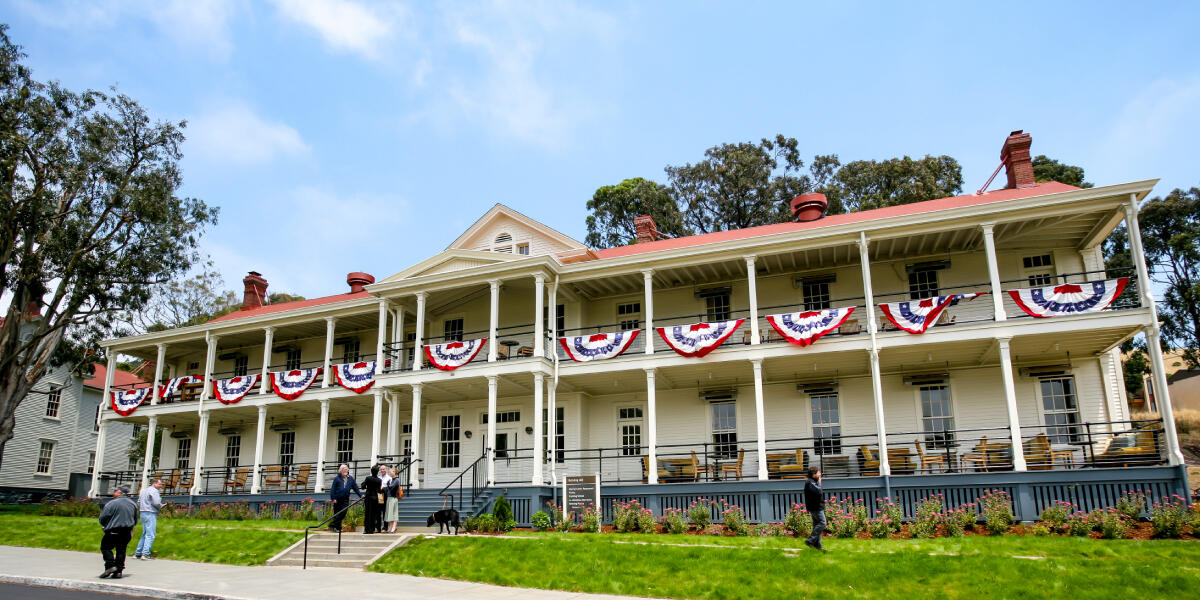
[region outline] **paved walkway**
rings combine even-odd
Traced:
[[[302,569],[282,567],[247,567],[167,560],[137,561],[130,557],[126,566],[128,577],[117,581],[98,579],[103,564],[99,554],[36,548],[0,546],[0,582],[19,583],[142,595],[158,598],[298,600],[381,596],[398,599],[437,598],[474,599],[590,600],[615,599],[621,597],[528,589],[409,576],[335,569]]]

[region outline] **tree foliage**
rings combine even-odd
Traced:
[[[11,438],[15,409],[49,365],[86,365],[85,356],[103,338],[124,330],[117,317],[147,305],[151,287],[191,268],[200,231],[215,220],[216,212],[202,201],[176,196],[181,180],[178,164],[184,123],[154,122],[137,102],[121,93],[72,92],[55,83],[39,83],[21,62],[25,55],[8,38],[6,26],[0,26],[0,298],[10,301],[0,333],[0,458],[6,441]],[[26,310],[40,313],[39,318],[25,318]]]
[[[586,243],[593,248],[605,248],[629,244],[636,240],[635,218],[642,215],[650,215],[655,221],[659,232],[674,237],[689,234],[684,227],[681,214],[668,188],[656,182],[640,178],[630,178],[616,185],[604,186],[596,190],[592,199],[588,201],[587,207],[591,213],[586,219],[587,231]]]
[[[830,215],[906,204],[961,194],[963,180],[960,165],[954,158],[944,155],[913,159],[907,156],[880,161],[868,160],[853,161],[844,165],[837,165],[837,156],[819,157],[825,162],[821,166],[827,171],[832,167],[840,167],[817,189],[828,197]]]
[[[1082,188],[1090,188],[1095,185],[1085,180],[1085,173],[1082,167],[1065,164],[1044,155],[1038,155],[1032,161],[1035,181],[1040,182],[1054,181]]]
[[[155,332],[202,324],[218,317],[240,310],[242,303],[234,291],[224,289],[224,281],[209,259],[199,264],[194,272],[181,274],[164,283],[153,286],[151,295],[146,305],[139,311],[131,312],[126,320],[136,333]],[[279,292],[268,294],[267,304],[276,304],[306,299],[302,296]]]
[[[1145,203],[1139,211],[1139,221],[1145,253],[1154,281],[1165,287],[1165,292],[1159,302],[1159,315],[1163,323],[1162,333],[1164,342],[1183,351],[1183,360],[1191,369],[1200,368],[1200,271],[1200,188],[1194,187],[1188,190],[1175,189],[1164,198],[1156,197]]]

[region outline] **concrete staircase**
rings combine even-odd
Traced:
[[[361,569],[395,547],[405,543],[414,536],[410,534],[380,534],[342,533],[341,554],[337,553],[338,545],[338,536],[334,532],[311,533],[308,538],[307,567],[324,567]],[[282,566],[299,567],[304,564],[304,542],[302,540],[267,561],[267,566]]]
[[[439,489],[419,489],[410,491],[400,501],[398,506],[399,516],[399,527],[410,528],[425,528],[428,517],[449,503],[438,493]],[[485,490],[483,494],[472,503],[468,492],[460,512],[460,518],[464,520],[473,515],[490,501],[491,490]],[[436,526],[429,529],[430,533],[436,533]]]

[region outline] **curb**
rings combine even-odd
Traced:
[[[158,588],[133,586],[129,585],[55,578],[8,575],[0,575],[0,583],[16,584],[23,585],[114,594],[132,595],[167,600],[247,600],[240,597],[216,595],[212,594],[176,591]]]

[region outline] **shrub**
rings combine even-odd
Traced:
[[[704,534],[712,536],[723,536],[724,532],[724,528],[720,525],[716,524],[712,524],[704,529]]]
[[[614,502],[613,507],[613,516],[612,525],[615,531],[626,533],[633,531],[637,524],[637,515],[642,510],[640,505],[636,500],[629,502]]]
[[[583,531],[589,533],[599,533],[601,529],[601,515],[595,504],[587,504],[584,509],[581,521]]]
[[[1040,514],[1039,519],[1042,523],[1052,531],[1061,530],[1066,520],[1074,507],[1072,503],[1056,500],[1053,504],[1045,508]]]
[[[942,514],[943,498],[939,493],[920,500],[917,505],[914,518],[910,525],[910,531],[914,538],[931,538],[936,537],[939,527],[944,519]]]
[[[655,519],[651,510],[643,508],[637,515],[636,520],[638,530],[644,533],[656,533],[657,531]]]
[[[768,535],[774,537],[787,537],[791,535],[790,531],[781,523],[770,523],[766,525],[766,531],[764,535]]]
[[[1146,495],[1140,491],[1124,492],[1117,502],[1115,508],[1116,512],[1132,521],[1137,521],[1141,515],[1146,506]]]
[[[686,518],[682,510],[675,508],[667,508],[660,520],[660,524],[665,533],[676,534],[681,534],[686,533],[688,527]]]
[[[1034,536],[1043,537],[1051,535],[1052,531],[1049,525],[1042,523],[1044,524],[1038,524],[1031,528],[1031,532]]]
[[[876,500],[879,505],[876,513],[891,523],[893,532],[899,532],[903,519],[903,507],[899,504],[891,501],[889,497]]]
[[[976,505],[973,503],[962,504],[958,509],[947,512],[948,518],[957,521],[960,528],[965,531],[975,525],[978,519],[976,509]]]
[[[464,528],[469,532],[488,533],[492,533],[499,530],[499,525],[493,514],[484,513],[474,517],[468,518],[464,524]]]
[[[363,525],[365,521],[365,506],[361,503],[351,507],[346,513],[343,522],[343,526],[350,526],[353,530]]]
[[[711,517],[712,503],[704,498],[701,498],[694,501],[689,505],[687,513],[690,523],[696,526],[699,531],[704,531],[711,522]]]
[[[871,537],[879,539],[886,538],[892,531],[892,524],[890,520],[885,517],[881,517],[868,521],[866,528]]]
[[[1189,510],[1184,499],[1180,496],[1175,495],[1169,500],[1165,499],[1161,502],[1155,503],[1150,510],[1150,519],[1155,537],[1166,538],[1178,538],[1182,533],[1183,528],[1188,524]]]
[[[985,493],[980,500],[984,507],[985,526],[991,534],[997,535],[1005,532],[1015,522],[1010,498],[1007,492],[1000,490],[994,490]]]
[[[43,501],[40,506],[40,514],[48,516],[87,517],[98,517],[101,511],[101,506],[87,499],[79,498],[69,498],[61,501],[54,500],[48,501]]]
[[[1130,524],[1131,520],[1125,515],[1114,509],[1108,509],[1100,513],[1100,517],[1099,524],[1101,535],[1104,539],[1122,539],[1128,537],[1131,528]]]
[[[1068,516],[1064,524],[1065,531],[1070,535],[1080,537],[1086,537],[1093,530],[1093,520],[1090,514],[1081,512],[1077,512]]]
[[[1189,516],[1190,525],[1193,535],[1200,535],[1200,503],[1193,503]]]
[[[737,536],[747,536],[750,532],[750,528],[743,511],[740,507],[722,502],[722,516],[724,520],[724,528],[731,533]]]
[[[862,500],[851,501],[848,497],[842,504],[835,498],[827,503],[826,513],[830,531],[835,537],[844,538],[851,538],[866,527],[867,519],[867,512]]]
[[[948,511],[942,515],[942,522],[944,531],[948,537],[959,537],[963,536],[968,522],[962,516],[966,511],[961,508]],[[973,523],[974,514],[973,511],[970,515]]]
[[[550,514],[552,518],[553,526],[556,531],[567,532],[573,523],[574,517],[573,513],[564,513],[563,507],[556,505],[552,502],[547,502],[546,505],[550,510]]]
[[[812,517],[806,510],[806,509],[798,504],[794,504],[792,508],[785,517],[784,528],[795,537],[807,537],[811,535],[813,527],[813,522]]]
[[[492,515],[499,524],[503,524],[514,519],[513,511],[509,502],[502,494],[493,502]]]
[[[533,527],[539,531],[545,531],[551,528],[551,518],[546,512],[539,510],[531,515],[531,523]]]

